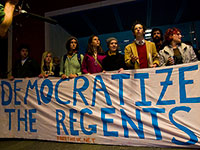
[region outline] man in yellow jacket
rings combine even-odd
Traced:
[[[153,68],[159,66],[159,57],[156,48],[155,44],[153,42],[147,41],[144,38],[145,30],[145,26],[141,23],[137,21],[133,24],[133,25],[131,29],[135,37],[135,41],[125,47],[125,62],[128,68],[138,69],[141,68]]]

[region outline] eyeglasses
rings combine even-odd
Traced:
[[[174,35],[181,36],[182,36],[181,33],[174,33]]]

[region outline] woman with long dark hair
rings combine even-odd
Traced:
[[[88,41],[88,45],[86,53],[83,60],[82,67],[82,71],[84,74],[91,73],[91,74],[94,73],[98,73],[103,71],[102,62],[103,60],[106,56],[102,48],[101,49],[100,41],[98,37],[99,36],[94,35],[90,37]]]
[[[71,79],[76,77],[82,74],[81,69],[81,64],[83,60],[83,55],[79,53],[79,46],[78,39],[75,37],[71,37],[67,40],[66,44],[66,48],[67,52],[61,59],[60,64],[60,73],[59,73],[62,79],[70,78]]]

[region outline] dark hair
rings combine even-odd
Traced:
[[[76,40],[77,44],[76,49],[74,49],[78,51],[79,47],[78,39],[77,38],[72,36],[73,37],[68,38],[66,42],[65,46],[68,51],[70,51],[70,44],[73,39]]]
[[[155,31],[159,31],[161,35],[161,40],[163,40],[163,33],[161,29],[157,28],[153,28],[151,34],[152,39],[153,38],[153,34]]]
[[[30,51],[30,46],[27,44],[21,44],[17,49],[18,53],[19,52],[23,49],[27,49],[29,53]]]
[[[131,28],[131,30],[134,34],[135,33],[134,29],[137,24],[141,24],[143,27],[144,35],[145,33],[146,28],[147,29],[145,25],[144,24],[137,20],[133,23],[133,24]]]
[[[93,55],[94,54],[94,50],[92,45],[91,44],[94,37],[99,37],[97,35],[93,35],[89,37],[91,38],[88,39],[88,44],[86,53],[90,55]],[[101,53],[104,54],[104,52],[101,46],[101,45],[97,47],[97,53]]]
[[[169,45],[171,42],[173,38],[172,39],[173,34],[177,34],[177,32],[181,32],[179,29],[174,27],[175,28],[170,28],[166,30],[168,31],[166,31],[164,36],[165,38],[165,43],[164,41],[165,45]]]

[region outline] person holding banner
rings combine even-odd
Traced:
[[[39,76],[40,78],[44,77],[46,78],[50,76],[54,76],[54,70],[53,72],[54,67],[53,64],[52,53],[49,51],[45,51],[42,56],[41,67],[41,74]]]
[[[35,60],[30,57],[29,58],[30,47],[26,44],[21,44],[18,49],[18,50],[20,54],[20,59],[17,60],[14,64],[12,71],[12,76],[9,77],[10,80],[13,80],[15,78],[22,78],[37,77],[40,73],[40,68],[38,64]]]
[[[181,31],[177,28],[173,27],[175,28],[170,28],[166,31],[165,35],[165,39],[164,43],[167,45],[159,52],[160,58],[160,66],[166,66],[180,64],[192,62],[198,61],[198,60],[194,51],[192,47],[192,46],[186,44],[181,42],[182,34],[181,36]]]
[[[146,29],[144,25],[141,23],[137,21],[133,24],[133,25],[131,29],[135,38],[134,42],[130,44],[125,47],[125,62],[128,68],[132,69],[147,68],[153,68],[159,66],[159,57],[156,48],[155,43],[148,41],[147,42],[144,38],[145,30]]]
[[[108,49],[108,51],[106,53],[106,57],[103,61],[103,69],[106,71],[110,71],[117,70],[119,72],[123,71],[125,68],[124,55],[119,53],[118,50],[118,40],[116,38],[112,37],[111,37],[106,40],[106,41]]]
[[[59,73],[62,79],[70,78],[71,79],[76,77],[82,74],[81,70],[81,66],[83,59],[84,56],[78,52],[79,48],[78,39],[75,37],[71,37],[67,40],[66,44],[67,54],[66,54],[61,58],[60,65],[60,73]]]
[[[87,73],[91,74],[96,73],[103,72],[103,69],[102,64],[103,60],[106,56],[102,48],[101,47],[99,37],[95,35],[94,35],[90,37],[88,41],[88,45],[86,53],[83,60],[82,67],[82,72],[85,74],[89,74]]]

